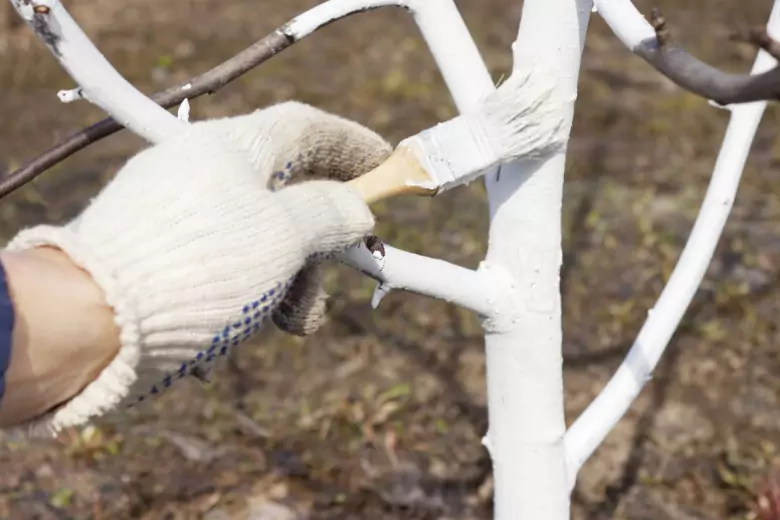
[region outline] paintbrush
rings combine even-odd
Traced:
[[[565,117],[564,100],[558,93],[555,81],[529,80],[530,75],[516,73],[497,89],[486,97],[476,110],[468,112],[401,141],[394,151],[379,167],[347,183],[358,191],[365,202],[369,203],[404,194],[433,196],[456,186],[469,183],[494,167],[525,157],[532,157],[546,154],[563,145],[569,130]]]

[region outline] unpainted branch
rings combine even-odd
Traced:
[[[649,21],[655,31],[655,38],[643,40],[633,51],[682,88],[723,105],[780,99],[780,68],[776,67],[766,72],[754,75],[746,74],[728,74],[697,59],[677,45],[670,33],[666,20],[657,8],[653,10]],[[732,35],[731,40],[746,42],[764,50],[778,60],[780,55],[780,44],[768,35],[764,29],[754,29]]]

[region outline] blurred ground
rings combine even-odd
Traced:
[[[287,519],[465,519],[490,518],[489,463],[479,441],[485,430],[483,356],[480,330],[474,317],[444,304],[408,294],[391,294],[374,313],[369,308],[372,283],[343,267],[332,271],[331,322],[313,338],[298,340],[270,331],[221,369],[212,387],[184,383],[151,406],[48,443],[4,442],[0,448],[0,518]],[[576,519],[751,519],[753,505],[775,480],[780,458],[780,333],[775,323],[779,308],[780,202],[775,194],[780,153],[776,138],[780,111],[771,108],[757,138],[732,217],[708,276],[652,383],[582,472],[574,497]],[[622,358],[674,265],[703,195],[729,115],[674,87],[625,50],[595,16],[584,63],[565,192],[565,262],[563,276],[568,421],[573,420],[605,383]],[[451,103],[412,21],[402,12],[383,10],[333,24],[213,96],[193,102],[194,119],[240,113],[280,100],[299,99],[356,119],[397,140],[454,114]],[[148,93],[191,76],[226,58],[306,8],[317,0],[130,0],[66,1],[73,13],[120,71]],[[26,29],[2,27],[0,37],[0,171],[18,165],[69,132],[102,116],[85,103],[62,106],[54,94],[72,84]],[[476,185],[434,201],[401,201],[382,208],[380,236],[397,246],[475,267],[484,252],[484,191]],[[72,217],[142,142],[123,133],[85,151],[0,203],[0,236],[8,239],[20,226]],[[736,72],[748,69],[754,51],[727,42],[727,31],[765,21],[771,1],[642,0],[639,8],[661,7],[685,45],[703,59]],[[459,1],[496,80],[507,72],[521,5],[517,0]]]

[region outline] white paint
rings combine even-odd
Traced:
[[[185,98],[179,107],[178,111],[177,116],[179,120],[188,123],[190,120],[190,104],[187,98]]]
[[[472,181],[499,165],[523,158],[544,155],[562,146],[568,138],[569,126],[563,116],[565,108],[572,103],[575,95],[561,96],[555,77],[544,68],[536,65],[533,70],[515,74],[498,89],[486,97],[480,107],[402,141],[399,146],[412,150],[419,162],[439,186],[440,192]]]
[[[563,407],[561,309],[559,285],[561,258],[561,213],[565,148],[559,147],[538,158],[523,160],[502,168],[499,177],[490,179],[487,184],[491,211],[489,247],[486,263],[505,268],[514,279],[512,317],[503,319],[512,327],[499,333],[486,332],[488,397],[490,427],[487,441],[493,456],[495,485],[495,518],[502,520],[567,520],[570,516],[570,501],[563,441],[565,430]],[[554,87],[559,100],[558,113],[549,112],[550,121],[561,125],[561,131],[567,134],[571,123],[584,39],[592,7],[591,0],[525,0],[518,37],[514,45],[514,75],[528,75],[529,87],[541,90]]]
[[[474,41],[453,0],[408,0],[407,4],[414,17],[449,90],[459,112],[466,113],[478,109],[485,98],[495,90],[494,83]],[[486,181],[495,176],[496,168],[485,173]]]
[[[732,115],[704,201],[690,236],[672,275],[624,361],[603,391],[572,426],[566,436],[566,446],[572,484],[576,473],[629,408],[651,375],[698,288],[710,262],[732,207],[752,141],[766,106],[765,102],[731,106]],[[775,66],[775,60],[761,50],[754,64],[753,73],[763,72]],[[775,1],[768,25],[769,32],[780,32],[780,1]]]
[[[84,99],[83,92],[81,88],[74,88],[76,89],[65,90],[61,90],[56,94],[62,103],[67,104],[75,101]]]
[[[482,441],[494,461],[496,520],[561,520],[569,518],[569,501],[563,445],[564,430],[558,269],[560,264],[560,211],[564,155],[561,149],[546,161],[515,164],[501,168],[500,179],[495,170],[486,176],[491,212],[490,250],[487,259],[477,271],[487,279],[483,287],[491,316],[484,320],[488,358],[488,402],[490,430]],[[574,26],[586,21],[591,2],[563,0],[526,0],[516,56],[515,74],[537,70],[528,78],[533,89],[555,80],[563,88],[563,99],[574,100],[583,35]],[[474,45],[451,0],[444,2],[422,0],[410,3],[460,110],[467,113],[480,106],[492,89],[492,82],[478,52],[448,53],[448,45]],[[565,123],[571,122],[572,106],[566,106],[562,115]],[[538,75],[548,64],[558,68]],[[437,12],[450,10],[450,18]]]
[[[576,99],[576,93],[564,93],[559,85],[559,71],[543,62],[536,62],[532,66],[524,65],[516,68],[510,78],[485,100],[482,110],[485,131],[490,141],[503,157],[503,163],[523,158],[544,156],[559,149],[568,141],[570,122],[563,115]]]
[[[469,33],[452,0],[329,0],[296,17],[283,29],[284,33],[298,40],[312,33],[320,27],[335,20],[363,10],[389,6],[405,7],[412,12],[443,74],[445,80],[460,110],[476,109],[494,88],[489,74]],[[379,285],[371,302],[376,306],[390,289],[402,289],[445,300],[471,310],[482,316],[494,317],[495,311],[504,305],[503,298],[492,298],[490,294],[503,292],[503,279],[491,276],[498,271],[483,270],[477,272],[442,261],[410,253],[385,245],[386,254],[381,260],[375,257],[363,246],[352,248],[341,257],[343,261],[379,280]]]
[[[595,6],[599,14],[610,27],[618,38],[622,41],[627,48],[633,51],[642,41],[649,39],[655,39],[656,35],[654,30],[644,17],[636,8],[630,0],[595,0]]]
[[[420,164],[427,172],[440,193],[459,185],[473,181],[501,161],[502,157],[493,147],[482,117],[475,114],[460,116],[404,140],[397,146],[410,149]]]
[[[378,280],[383,287],[382,291],[393,289],[405,290],[447,301],[471,310],[480,315],[490,315],[493,307],[484,293],[484,287],[492,282],[480,273],[439,260],[407,252],[385,245],[385,254],[382,260],[377,260],[364,244],[347,250],[342,256],[341,260],[372,277]]]
[[[371,305],[373,309],[377,309],[382,300],[391,292],[391,287],[388,285],[382,282],[378,283],[372,296]]]
[[[477,108],[487,95],[494,91],[494,84],[478,50],[457,8],[452,0],[409,0],[405,3],[411,11],[451,94],[459,112],[465,113]]]
[[[406,0],[328,0],[299,15],[288,23],[282,31],[297,41],[309,35],[324,25],[355,13],[371,9],[390,6],[406,7]]]
[[[11,0],[23,18],[29,22],[33,19],[35,8],[48,7],[48,13],[37,15],[46,19],[52,32],[59,39],[56,45],[59,55],[54,53],[62,66],[83,90],[83,97],[100,107],[126,127],[153,143],[159,142],[182,129],[183,123],[137,90],[120,75],[90,41],[69,14],[59,0],[32,0],[29,5]]]

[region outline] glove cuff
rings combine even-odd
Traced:
[[[128,276],[128,272],[100,254],[102,242],[91,235],[88,240],[77,232],[78,224],[72,224],[64,227],[40,226],[20,232],[6,248],[11,252],[42,246],[56,247],[69,256],[74,263],[86,271],[103,291],[107,304],[114,310],[114,319],[120,331],[120,350],[106,368],[78,394],[59,407],[29,422],[20,429],[26,436],[51,436],[68,427],[81,425],[112,410],[136,404],[164,391],[177,380],[189,375],[204,379],[210,371],[213,362],[249,338],[260,329],[262,323],[285,296],[291,284],[296,268],[290,261],[290,279],[276,278],[270,279],[248,273],[244,284],[217,283],[177,276],[176,267],[163,265],[159,267],[159,276],[146,277],[142,280]],[[261,261],[254,263],[259,272],[276,272]],[[200,265],[198,271],[210,271],[214,266]],[[254,300],[244,301],[248,294],[256,295]]]
[[[104,293],[107,304],[113,309],[116,323],[120,330],[121,348],[115,357],[90,384],[64,404],[20,427],[24,434],[32,436],[52,436],[64,428],[84,424],[91,418],[118,407],[130,393],[130,389],[138,380],[136,371],[142,355],[141,340],[137,306],[129,294],[102,260],[74,234],[68,228],[49,226],[39,226],[20,232],[5,248],[10,251],[19,251],[41,246],[55,247],[66,253],[76,265],[87,271]]]

